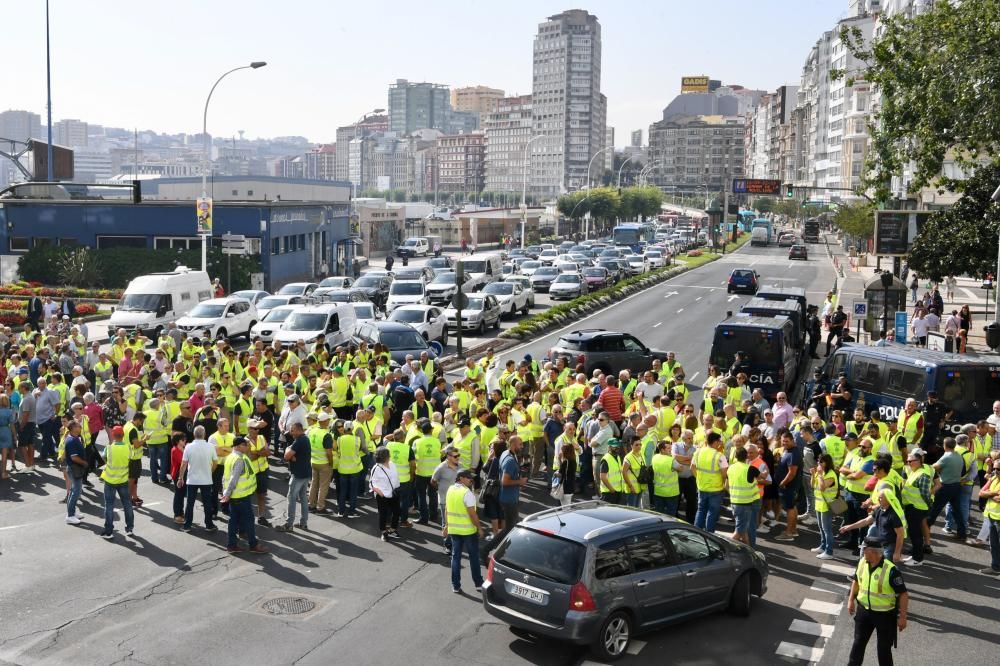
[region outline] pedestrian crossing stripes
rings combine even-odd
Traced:
[[[820,601],[812,599],[804,599],[801,603],[799,609],[806,611],[817,612],[835,616],[839,614],[842,608],[843,604]]]
[[[833,622],[827,623],[823,620],[796,619],[791,622],[788,630],[792,635],[800,637],[780,642],[776,649],[776,654],[783,657],[815,663],[822,659],[827,642],[833,635],[836,626]],[[833,602],[819,598],[803,598],[798,609],[815,617],[824,616],[835,619],[842,611],[844,605],[842,601],[849,587],[843,581],[843,576],[855,573],[853,568],[824,562],[820,567],[819,574],[809,589],[816,595],[834,595],[838,602]]]
[[[821,572],[849,576],[853,576],[855,572],[855,568],[836,564],[824,563],[821,567]]]
[[[835,626],[797,619],[792,622],[789,630],[794,632],[801,633],[824,638],[830,638],[834,630]]]
[[[803,646],[782,641],[776,650],[776,654],[787,657],[797,658],[811,662],[817,662],[821,659],[824,652],[823,648]]]

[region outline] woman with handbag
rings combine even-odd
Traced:
[[[565,506],[571,504],[575,490],[577,470],[577,454],[576,447],[571,443],[567,443],[562,446],[560,457],[561,460],[558,473],[562,494],[559,499],[560,505]]]
[[[397,531],[400,520],[400,498],[399,494],[400,482],[397,469],[391,458],[389,448],[381,446],[375,451],[375,464],[372,469],[369,480],[371,490],[376,498],[378,510],[379,526],[382,541],[386,541],[390,538],[401,538]]]
[[[813,489],[815,501],[815,511],[820,532],[821,541],[818,547],[811,549],[811,552],[817,553],[817,558],[824,560],[833,559],[834,536],[832,519],[833,515],[830,504],[838,497],[839,490],[837,476],[831,454],[824,453],[820,457],[819,463],[812,475]]]

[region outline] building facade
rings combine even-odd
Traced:
[[[650,125],[648,151],[650,163],[658,165],[650,173],[650,182],[667,191],[686,192],[721,192],[730,179],[744,176],[745,131],[745,119],[737,116],[694,116],[666,121],[660,121]]]
[[[532,157],[530,167],[532,192],[542,196],[551,196],[588,186],[593,177],[588,171],[592,159],[605,145],[606,99],[601,93],[601,26],[596,17],[583,10],[571,10],[550,17],[539,25],[533,46],[533,79],[532,98],[533,134],[545,137],[532,143],[530,150]]]
[[[439,190],[443,192],[456,193],[477,193],[483,191],[485,184],[485,150],[486,142],[484,134],[480,133],[457,135],[445,135],[438,139]]]
[[[530,95],[502,98],[498,103],[495,112],[487,114],[485,121],[485,190],[493,192],[520,192],[524,185],[527,174],[525,170],[525,147],[532,134],[532,99]]]
[[[419,129],[430,128],[448,131],[449,116],[451,112],[450,93],[448,86],[426,82],[412,83],[404,79],[398,79],[395,84],[390,85],[388,92],[389,131],[404,135]]]
[[[495,111],[499,102],[504,96],[504,90],[482,86],[472,86],[453,89],[451,93],[451,106],[454,111],[461,112],[472,112],[478,114],[482,117]]]

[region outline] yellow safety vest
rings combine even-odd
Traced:
[[[396,466],[400,483],[405,483],[411,481],[409,454],[411,450],[410,446],[403,442],[392,441],[387,445],[390,455],[391,460]]]
[[[496,438],[498,434],[498,427],[488,427],[480,423],[478,426],[479,432],[480,447],[483,451],[487,450],[491,444]]]
[[[890,612],[896,609],[896,594],[889,584],[889,580],[892,571],[895,567],[891,561],[885,559],[879,567],[872,569],[865,558],[860,559],[856,573],[859,587],[857,598],[858,603],[866,609],[876,612]]]
[[[669,432],[676,419],[676,412],[672,407],[668,406],[665,407],[661,406],[657,412],[657,424],[655,429],[661,440],[669,437]]]
[[[831,470],[820,475],[814,475],[814,485],[813,492],[815,500],[815,510],[818,512],[826,512],[830,511],[830,503],[838,496],[838,486],[836,478],[837,476],[835,471]],[[821,478],[824,482],[832,479],[834,482],[829,488],[822,488],[820,482]]]
[[[469,514],[465,502],[465,496],[472,491],[460,483],[456,482],[448,490],[446,496],[446,510],[447,530],[450,535],[473,535],[478,531]]]
[[[327,456],[327,450],[323,446],[323,441],[330,432],[318,426],[312,426],[306,432],[310,444],[311,460],[311,464],[322,467],[331,465]]]
[[[457,435],[455,445],[459,452],[460,456],[460,463],[463,468],[471,469],[472,465],[472,443],[476,436],[474,432],[471,431],[462,438],[460,431],[456,431]]]
[[[871,474],[864,474],[861,478],[855,479],[846,479],[845,484],[846,489],[853,493],[861,495],[870,495],[870,492],[865,487]],[[865,463],[873,460],[873,456],[870,455],[862,457],[858,452],[858,448],[851,452],[850,463],[849,465],[851,473],[855,473],[861,471]]]
[[[826,448],[827,452],[831,455],[835,467],[839,469],[843,465],[846,454],[846,444],[843,439],[836,435],[828,435],[821,441]]]
[[[228,488],[232,474],[232,470],[236,461],[243,459],[244,469],[231,496],[231,499],[240,499],[251,495],[256,492],[256,479],[251,460],[247,456],[234,451],[226,457],[224,464],[223,487],[223,491]]]
[[[984,510],[984,515],[995,523],[1000,520],[1000,497],[994,497],[988,500]],[[1000,476],[994,476],[990,482],[985,488],[989,491],[995,491],[1000,490]]]
[[[167,420],[166,410],[165,407],[160,409],[145,410],[144,432],[149,433],[148,445],[160,445],[168,443],[170,432],[170,423],[162,423]]]
[[[253,400],[241,398],[235,402],[233,413],[235,432],[242,434],[246,434],[247,430],[246,424],[253,412]],[[241,408],[239,414],[236,414],[235,407]]]
[[[106,448],[104,453],[105,461],[105,465],[100,478],[106,483],[112,485],[121,485],[128,482],[128,467],[130,458],[128,448],[124,442],[114,442]]]
[[[913,446],[920,444],[916,440],[916,436],[919,424],[922,420],[922,416],[919,412],[915,412],[912,416],[903,411],[900,414],[897,420],[898,428],[896,430],[906,438],[908,445]]]
[[[439,439],[428,435],[420,437],[413,442],[413,449],[415,454],[416,466],[416,475],[422,477],[431,477],[440,460],[441,443]]]
[[[360,456],[359,443],[357,437],[346,433],[338,438],[339,459],[338,470],[340,474],[353,474],[363,472],[363,467]]]
[[[373,414],[373,420],[380,424],[383,422],[384,406],[384,397],[380,394],[372,394],[370,393],[363,396],[361,400],[361,407],[367,410],[372,406],[376,408]]]
[[[137,432],[137,437],[141,435],[141,431],[130,421],[124,425],[123,432],[123,440],[127,445],[130,460],[141,460],[143,455],[143,447],[139,447],[137,448],[133,446],[129,436],[131,432]]]
[[[963,446],[957,446],[954,451],[962,457],[964,462],[966,471],[961,480],[961,485],[968,485],[970,486],[974,484],[975,476],[974,474],[971,479],[968,478],[976,458],[974,452]]]
[[[532,422],[527,426],[527,430],[532,438],[535,439],[543,437],[544,431],[544,425],[541,421],[540,416],[542,409],[542,405],[536,402],[532,402],[526,406],[526,411]]]
[[[213,436],[215,443],[214,445],[222,452],[217,454],[219,458],[226,458],[233,453],[233,444],[235,436],[231,431],[224,434],[216,432]]]
[[[652,458],[652,467],[654,475],[654,495],[660,497],[673,497],[679,495],[679,483],[677,471],[673,467],[674,459],[672,455],[656,453]]]
[[[266,445],[266,439],[261,435],[256,435],[256,441],[248,437],[249,451],[256,453],[263,451]],[[270,468],[266,455],[251,460],[255,474],[258,474],[266,471]]]
[[[759,499],[759,493],[756,481],[747,481],[747,475],[750,467],[747,463],[736,461],[729,466],[727,470],[729,485],[730,500],[733,505],[737,504],[742,505],[751,504]]]
[[[721,453],[706,445],[697,449],[692,459],[692,469],[695,474],[697,489],[702,492],[720,492],[724,489],[720,463],[723,457]]]
[[[613,455],[609,454],[603,457],[602,461],[607,463],[608,470],[607,473],[607,483],[601,477],[600,490],[603,493],[610,493],[615,492],[620,493],[625,492],[625,486],[622,471],[621,463]]]
[[[911,469],[902,488],[902,501],[904,506],[914,506],[916,509],[926,511],[928,507],[916,483],[920,476],[928,474],[925,469],[922,467],[914,471]]]
[[[645,465],[645,461],[641,453],[637,456],[630,451],[624,458],[625,462],[629,462],[629,471],[626,473],[623,465],[623,473],[627,474],[629,483],[625,483],[625,492],[631,492],[632,487],[637,487],[640,493],[645,491],[648,486],[638,482],[638,478],[639,470]]]

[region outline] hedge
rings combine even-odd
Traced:
[[[76,300],[86,299],[119,301],[123,292],[121,289],[95,289],[64,287],[46,287],[34,282],[30,283],[19,281],[0,286],[0,296],[14,296],[27,298],[32,296],[51,297],[58,300],[69,298]],[[9,301],[0,301],[0,309],[5,309],[3,303],[12,303],[24,306],[21,301],[13,300]]]

